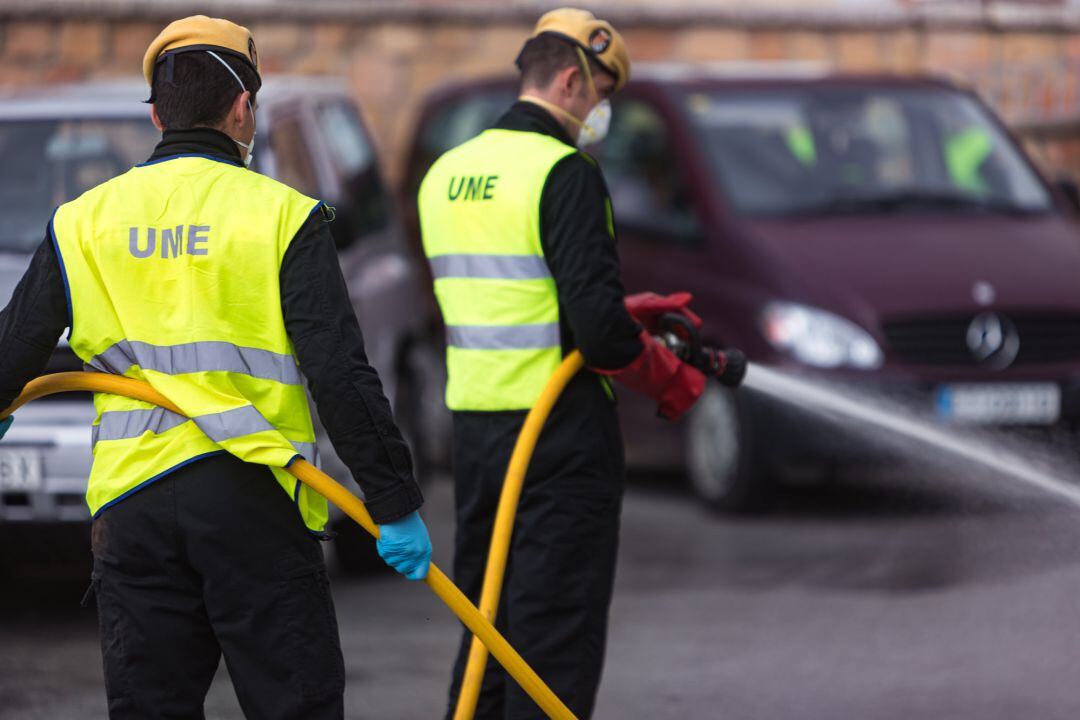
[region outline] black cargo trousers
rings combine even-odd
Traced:
[[[204,718],[203,701],[223,655],[245,717],[262,720],[318,720],[343,717],[344,670],[336,620],[319,540],[305,528],[295,504],[266,467],[246,463],[224,453],[186,465],[106,509],[92,524],[94,563],[91,591],[96,595],[109,714],[111,720]]]
[[[555,693],[582,720],[591,717],[602,670],[616,562],[625,465],[622,439],[614,406],[594,374],[583,371],[567,388],[544,428],[527,475],[518,510],[496,626]],[[478,603],[499,495],[511,453],[526,414],[515,412],[455,412],[454,417],[453,468],[457,522],[454,567],[455,582],[474,603]],[[533,720],[547,717],[493,659],[488,662],[475,719],[480,720]],[[453,716],[472,636],[465,630],[453,673],[447,719]]]

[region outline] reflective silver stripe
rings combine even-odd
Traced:
[[[447,326],[447,341],[450,346],[466,349],[501,350],[512,349],[541,349],[560,346],[560,332],[558,322],[548,324],[534,324],[495,326],[457,325]]]
[[[158,435],[189,421],[184,417],[159,407],[148,409],[136,409],[124,411],[107,411],[102,413],[99,424],[92,427],[92,444],[96,445],[99,441],[120,440],[137,438],[148,431]],[[196,418],[196,423],[213,441],[218,442],[273,428],[253,406],[248,406]],[[290,442],[297,452],[313,463],[318,462],[318,449],[316,443]],[[204,425],[211,428],[213,433],[206,431]]]
[[[100,424],[92,426],[92,444],[102,441],[129,439],[138,437],[148,431],[158,434],[163,433],[188,421],[188,419],[163,408],[156,407],[151,409],[139,409],[124,411],[106,411],[101,414]]]
[[[292,356],[255,348],[243,347],[220,341],[208,341],[166,346],[153,345],[145,342],[121,340],[92,359],[87,366],[99,371],[115,374],[123,374],[133,365],[171,375],[208,371],[227,371],[291,385],[302,384],[301,374]]]
[[[309,443],[295,442],[295,441],[291,443],[298,453],[302,455],[304,459],[313,464],[317,464],[319,460],[318,453],[318,449],[316,443]]]
[[[526,255],[468,254],[448,254],[429,258],[434,279],[453,278],[470,278],[522,280],[552,278],[550,271],[543,257]]]
[[[197,426],[214,442],[220,443],[233,439],[268,430],[275,429],[254,406],[248,405],[216,413],[197,416],[193,419]]]

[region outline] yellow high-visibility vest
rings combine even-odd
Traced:
[[[435,280],[435,291],[447,329],[447,406],[454,411],[503,411],[530,409],[562,358],[558,295],[542,250],[540,228],[540,204],[543,188],[554,165],[577,150],[555,138],[537,133],[492,129],[444,154],[431,168],[420,187],[418,202],[423,243]]]
[[[327,518],[326,500],[282,470],[298,456],[315,461],[315,437],[305,389],[281,310],[279,276],[284,252],[301,226],[321,204],[271,179],[228,162],[201,155],[181,155],[137,166],[57,209],[50,226],[67,287],[71,324],[69,342],[88,370],[123,375],[146,381],[179,407],[191,420],[140,401],[106,394],[95,394],[94,458],[86,497],[93,515],[183,465],[217,453],[228,452],[245,461],[267,465],[295,502],[309,530],[323,532]]]

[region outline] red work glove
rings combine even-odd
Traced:
[[[629,313],[651,333],[655,333],[659,331],[657,324],[660,317],[667,313],[678,313],[684,315],[697,329],[702,327],[702,319],[688,307],[693,297],[689,292],[680,292],[665,296],[650,292],[645,292],[625,297],[625,304]]]
[[[599,373],[611,377],[625,385],[650,397],[657,401],[659,413],[667,419],[677,419],[690,408],[705,389],[706,377],[702,372],[683,362],[663,344],[644,330],[640,336],[645,349],[630,365],[618,370],[594,370]]]

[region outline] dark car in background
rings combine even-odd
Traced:
[[[391,196],[383,182],[374,148],[356,107],[340,83],[323,78],[269,78],[259,94],[254,169],[282,181],[337,208],[332,228],[353,304],[364,331],[369,360],[377,368],[420,465],[443,463],[447,422],[440,397],[444,382],[441,358],[430,340],[434,319],[423,297],[424,280],[407,249]],[[141,82],[119,81],[21,91],[0,96],[0,181],[0,307],[4,306],[43,235],[54,207],[147,159],[159,137],[142,103],[147,91]],[[88,397],[61,395],[23,407],[0,447],[0,528],[40,535],[44,527],[85,525],[89,518],[84,496],[91,458],[90,426],[96,415]],[[368,565],[372,542],[352,522],[334,514],[339,560],[348,567]],[[344,479],[349,476],[319,426],[321,465],[333,476]],[[62,339],[46,371],[81,370],[81,363]]]
[[[918,77],[836,75],[813,72],[732,72],[720,67],[673,65],[636,68],[630,83],[615,98],[612,126],[605,142],[588,149],[601,163],[612,197],[626,291],[692,292],[710,340],[744,349],[752,362],[906,399],[945,423],[1046,429],[1072,437],[1080,414],[1080,239],[1069,185],[1055,186],[1044,179],[998,119],[974,94],[942,80]],[[789,470],[823,469],[862,459],[866,448],[826,422],[744,389],[733,393],[714,384],[684,423],[657,423],[651,405],[627,392],[619,397],[630,466],[685,468],[698,495],[716,510],[743,511],[766,505],[772,481]],[[402,188],[416,252],[415,192],[428,167],[441,153],[491,125],[517,94],[513,78],[500,78],[445,87],[428,97],[419,119]]]

